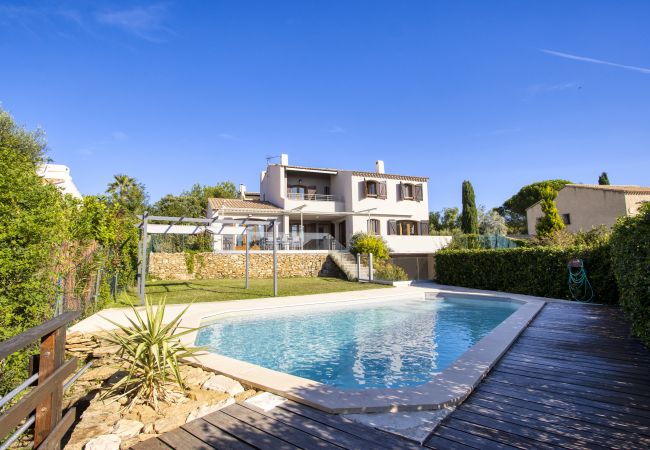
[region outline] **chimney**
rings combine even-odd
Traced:
[[[240,184],[239,193],[239,195],[240,199],[245,200],[246,194],[246,187],[244,184]]]
[[[283,166],[287,166],[289,165],[288,154],[284,154],[283,152],[280,157],[280,165]]]
[[[376,163],[376,173],[380,174],[384,174],[385,172],[384,165],[384,161],[382,160],[377,160]]]

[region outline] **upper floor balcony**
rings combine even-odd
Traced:
[[[286,198],[290,200],[314,201],[327,202],[332,202],[343,201],[343,197],[338,195],[326,194],[321,194],[307,190],[293,187],[294,188],[288,188],[286,195]]]

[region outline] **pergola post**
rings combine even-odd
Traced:
[[[141,266],[140,289],[140,305],[144,305],[145,301],[146,275],[147,265],[147,241],[148,237],[147,232],[148,217],[148,213],[144,211],[143,217],[142,250],[142,262]]]
[[[245,239],[245,289],[249,289],[249,252],[248,231],[248,227],[246,224],[244,233]]]
[[[277,238],[278,234],[277,229],[277,220],[274,219],[273,222],[273,283],[274,297],[278,297],[277,274]]]

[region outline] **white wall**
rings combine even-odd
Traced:
[[[37,174],[62,190],[63,194],[69,194],[76,198],[81,199],[82,196],[73,181],[70,172],[70,170],[67,166],[58,164],[44,164],[37,169]]]
[[[414,254],[433,253],[449,245],[452,239],[452,236],[409,236],[389,235],[384,237],[392,253],[407,254],[411,253]]]

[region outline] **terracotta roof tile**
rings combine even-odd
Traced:
[[[208,200],[210,207],[214,210],[220,209],[231,210],[262,210],[271,212],[272,211],[283,211],[271,203],[257,200],[228,199],[222,198],[211,198]]]
[[[620,192],[634,194],[650,194],[650,187],[644,187],[636,185],[606,185],[584,184],[566,184],[567,187],[583,188],[600,190],[607,191]]]
[[[382,178],[387,179],[402,180],[420,182],[428,182],[428,177],[412,176],[391,174],[371,172],[359,171],[353,171],[352,174],[356,176],[368,177],[373,178]]]

